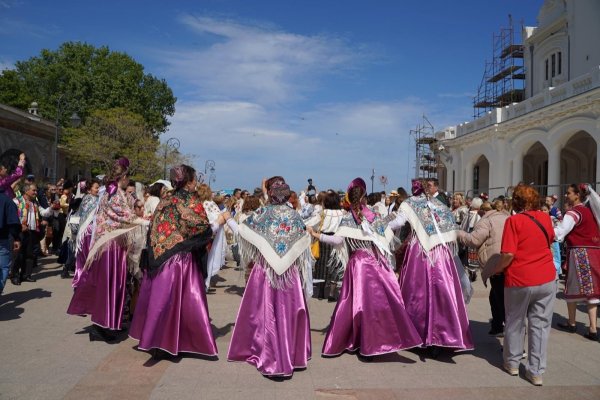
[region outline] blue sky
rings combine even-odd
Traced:
[[[492,35],[508,24],[508,14],[512,14],[516,27],[534,25],[543,0],[480,0],[364,1],[350,0],[312,1],[256,0],[152,1],[52,1],[0,0],[0,69],[11,68],[16,61],[38,55],[42,48],[55,49],[64,41],[81,41],[128,53],[154,75],[166,80],[178,99],[170,129],[163,138],[179,137],[182,151],[193,155],[196,168],[203,171],[207,158],[216,161],[216,188],[257,187],[263,176],[284,175],[294,189],[302,189],[311,176],[319,189],[343,188],[357,175],[368,181],[374,167],[376,176],[387,175],[390,189],[407,185],[414,172],[414,140],[408,135],[425,114],[436,129],[472,119],[472,98],[482,77],[485,60],[492,57]],[[376,178],[374,190],[383,190]]]

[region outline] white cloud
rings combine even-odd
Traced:
[[[323,188],[343,188],[348,181],[357,176],[369,177],[373,167],[378,175],[387,175],[391,185],[405,185],[409,177],[407,169],[413,150],[408,132],[423,109],[423,105],[413,99],[391,103],[373,102],[321,105],[299,117],[268,110],[257,104],[244,102],[210,102],[180,103],[169,134],[178,137],[181,141],[183,151],[198,155],[199,162],[198,169],[203,170],[202,160],[213,159],[217,164],[217,187],[241,186],[251,188],[258,185],[262,177],[278,174],[284,175],[296,189],[301,189],[310,175]]]
[[[190,29],[193,33],[206,40],[206,46],[198,50],[187,49],[159,52],[166,65],[166,72],[170,75],[176,76],[192,85],[195,92],[204,98],[227,100],[234,99],[242,99],[265,104],[274,104],[302,98],[306,93],[317,89],[319,79],[326,75],[350,69],[364,56],[357,50],[351,49],[345,41],[339,38],[325,35],[308,36],[290,33],[257,24],[243,24],[236,21],[186,15],[180,18],[180,22]]]
[[[11,70],[15,68],[14,62],[11,61],[7,59],[0,57],[0,72],[6,70]]]
[[[34,24],[13,18],[4,17],[0,19],[0,36],[19,36],[28,35],[37,38],[44,38],[51,35],[55,35],[59,30],[55,25],[44,25]]]
[[[417,97],[390,101],[357,99],[338,101],[296,101],[314,94],[313,99],[322,93],[330,98],[339,87],[328,83],[327,77],[357,69],[370,59],[366,54],[339,38],[325,35],[308,36],[285,32],[268,26],[206,17],[183,16],[179,21],[207,41],[202,49],[158,50],[166,77],[185,87],[185,93],[175,93],[179,99],[170,130],[163,138],[174,136],[180,138],[182,151],[197,155],[197,170],[204,171],[204,161],[210,159],[216,162],[216,188],[244,187],[250,189],[259,185],[263,177],[282,174],[296,191],[304,188],[308,177],[312,178],[319,189],[343,189],[351,179],[360,176],[368,180],[374,167],[376,177],[387,175],[390,185],[387,189],[407,185],[413,173],[415,146],[409,132],[421,119],[421,115],[437,112],[439,117],[446,115]],[[382,190],[377,180],[374,190]]]

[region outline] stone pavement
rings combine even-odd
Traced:
[[[309,304],[312,330],[313,357],[306,370],[296,372],[291,380],[275,381],[262,377],[253,366],[243,363],[228,363],[225,358],[243,288],[243,277],[231,267],[220,272],[216,293],[208,296],[210,313],[220,355],[217,361],[193,357],[178,358],[172,361],[153,361],[148,354],[135,350],[136,342],[130,338],[115,344],[89,342],[87,332],[90,323],[89,318],[68,316],[65,312],[71,297],[70,281],[60,279],[60,268],[52,258],[44,258],[42,269],[35,275],[37,282],[15,286],[8,282],[5,292],[0,298],[0,399],[245,399],[462,399],[510,399],[514,398],[541,399],[600,399],[600,344],[583,338],[587,317],[583,312],[578,313],[578,334],[569,334],[553,329],[550,336],[548,364],[543,387],[534,387],[521,376],[513,378],[501,370],[500,340],[487,336],[489,312],[487,292],[479,280],[476,284],[476,294],[468,307],[476,348],[473,352],[442,355],[436,360],[427,357],[427,353],[419,349],[378,357],[372,362],[363,362],[348,354],[330,360],[319,356],[334,304],[312,299]],[[555,322],[567,313],[564,301],[558,300],[555,307]]]

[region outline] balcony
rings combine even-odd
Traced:
[[[597,66],[589,73],[573,79],[558,86],[548,88],[534,96],[523,101],[490,111],[484,116],[472,121],[461,124],[456,127],[456,137],[460,137],[464,135],[473,133],[489,126],[502,123],[540,109],[570,98],[600,87],[600,66]]]

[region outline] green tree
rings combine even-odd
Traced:
[[[37,101],[42,115],[50,120],[55,118],[60,97],[61,111],[61,125],[67,126],[72,113],[77,112],[83,119],[97,110],[105,110],[115,108],[123,108],[137,114],[141,115],[155,138],[167,129],[169,124],[168,117],[174,115],[176,99],[172,91],[164,80],[143,72],[145,68],[126,53],[111,51],[107,46],[97,47],[82,42],[65,42],[55,51],[45,49],[41,51],[40,55],[15,64],[15,70],[5,70],[0,75],[0,102],[23,109],[27,108],[32,101]]]
[[[122,108],[117,108],[106,110],[96,110],[88,117],[80,128],[68,128],[63,137],[63,141],[67,148],[71,159],[79,164],[91,166],[92,175],[108,173],[115,159],[119,157],[127,157],[130,161],[130,175],[133,180],[144,182],[150,182],[162,177],[163,166],[162,147],[152,133],[143,117]]]

